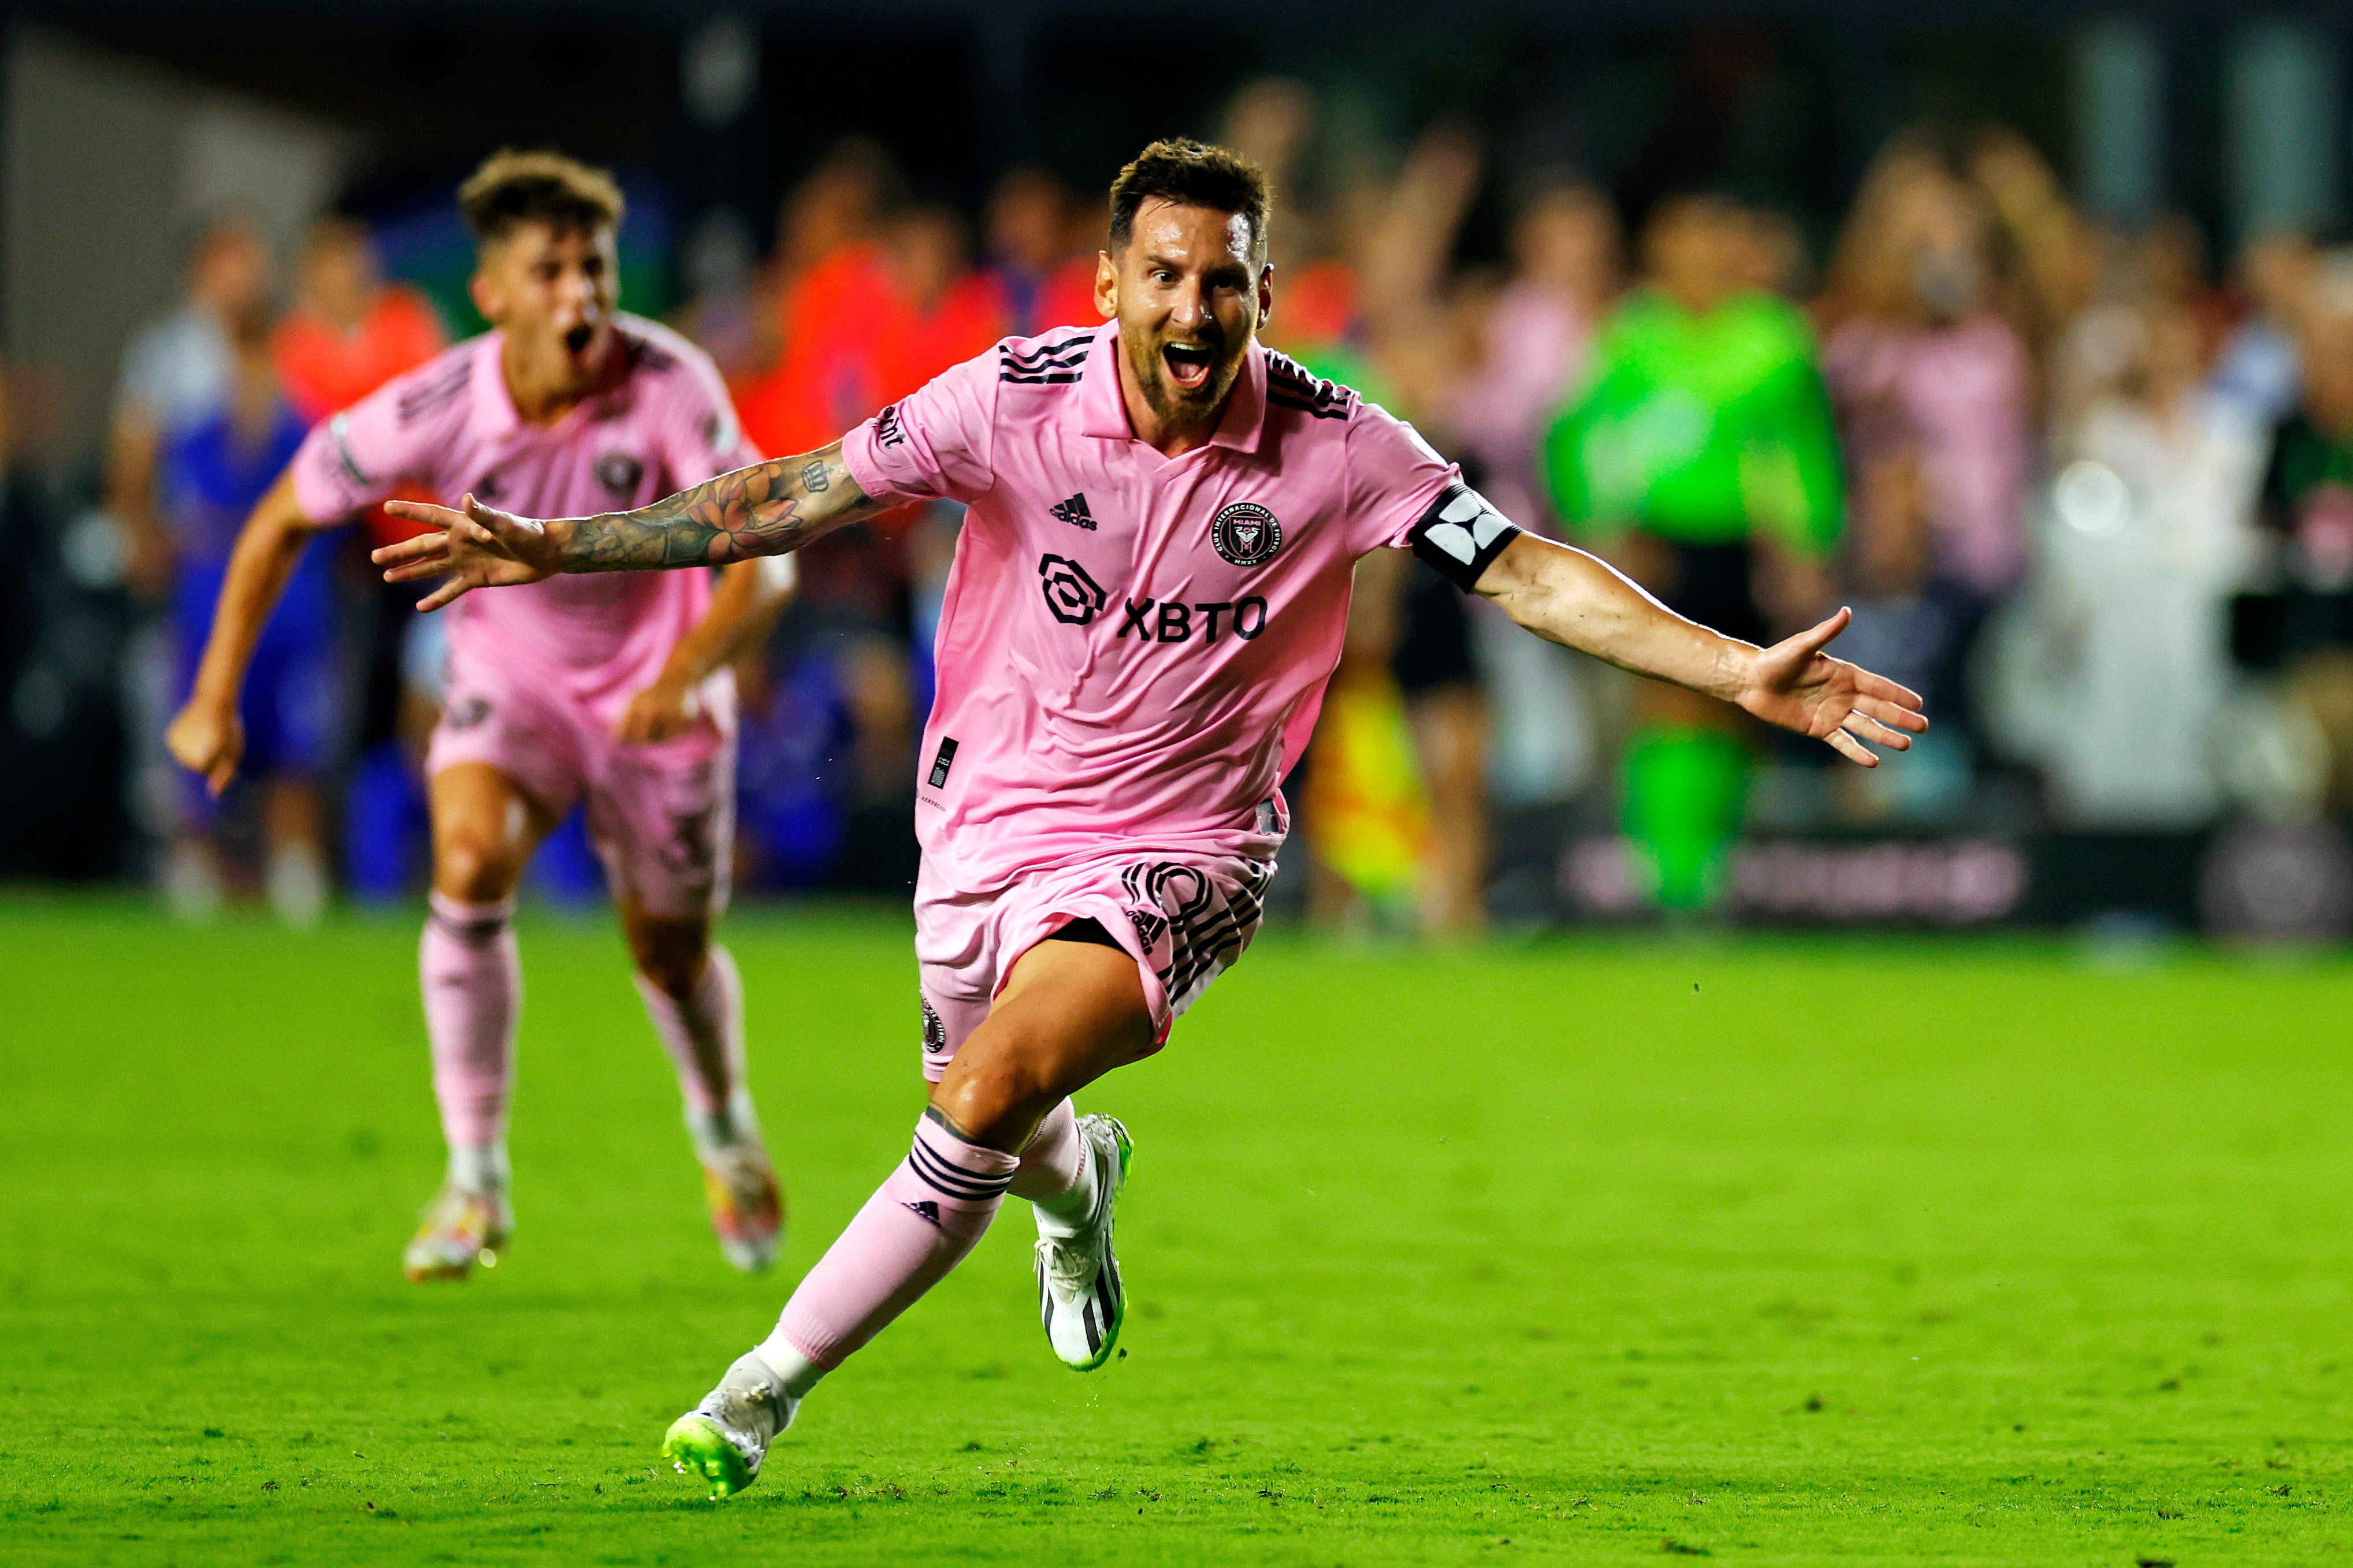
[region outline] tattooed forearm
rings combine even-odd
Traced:
[[[756,464],[725,474],[632,512],[601,514],[575,521],[564,547],[563,570],[572,573],[723,564],[745,558],[789,552],[839,527],[883,510],[866,497],[842,463],[839,443],[815,454]]]

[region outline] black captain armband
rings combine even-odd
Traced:
[[[1457,482],[1444,489],[1408,534],[1412,553],[1466,593],[1473,592],[1482,574],[1522,531],[1475,490]]]

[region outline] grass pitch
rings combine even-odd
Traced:
[[[177,930],[132,905],[16,895],[0,919],[0,1563],[2292,1563],[2353,1547],[2347,1131],[2353,968],[2179,956],[2138,973],[2101,972],[2060,947],[1841,942],[1583,943],[1452,955],[1337,950],[1271,936],[1180,1026],[1172,1047],[1087,1099],[1124,1117],[1139,1142],[1122,1225],[1130,1355],[1092,1377],[1065,1373],[1039,1342],[1018,1205],[961,1271],[817,1394],[751,1493],[715,1506],[656,1458],[663,1426],[768,1326],[786,1291],[903,1150],[918,1104],[913,969],[899,919],[740,914],[727,931],[748,983],[755,1085],[792,1192],[794,1229],[782,1268],[760,1280],[733,1275],[709,1239],[672,1088],[607,927],[531,921],[514,1152],[521,1225],[508,1262],[459,1288],[406,1285],[396,1255],[439,1160],[413,986],[413,922]]]

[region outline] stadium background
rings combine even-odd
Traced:
[[[2353,210],[2347,12],[2184,4],[1298,5],[1176,16],[1069,5],[13,6],[0,84],[0,361],[5,363],[5,512],[0,512],[0,1563],[1788,1562],[1989,1563],[2327,1561],[2345,1541],[2352,1071],[2337,1037],[2353,915],[2344,837],[2353,567],[2331,469],[2264,498],[2275,426],[2353,430],[2353,280],[2337,247]],[[1672,193],[1728,202],[1746,274],[1810,313],[1819,339],[1905,355],[1956,324],[2016,372],[1973,404],[2012,499],[1974,515],[2015,549],[1979,600],[1952,597],[1927,457],[1953,426],[1915,427],[1830,372],[1843,524],[1814,581],[1885,634],[1873,647],[1916,655],[1906,631],[1978,607],[1976,641],[1933,689],[1943,750],[1865,780],[1750,736],[1687,752],[1680,839],[1629,815],[1640,699],[1605,676],[1469,628],[1475,675],[1407,692],[1415,578],[1374,584],[1342,703],[1298,792],[1305,828],[1277,889],[1289,901],[1155,1060],[1082,1099],[1118,1112],[1141,1141],[1120,1222],[1132,1356],[1071,1379],[1040,1352],[1023,1220],[998,1225],[968,1263],[813,1398],[757,1488],[724,1510],[653,1463],[666,1422],[771,1320],[785,1290],[900,1155],[913,1106],[906,723],[920,701],[923,584],[953,520],[923,518],[827,569],[827,617],[788,618],[746,680],[765,696],[746,752],[746,890],[724,932],[746,975],[752,1074],[790,1191],[794,1223],[779,1268],[745,1279],[710,1245],[673,1092],[576,840],[545,858],[520,923],[527,991],[514,1124],[517,1247],[507,1263],[449,1292],[410,1288],[396,1273],[411,1213],[441,1159],[413,988],[419,871],[407,742],[430,682],[404,677],[406,631],[343,543],[331,562],[341,724],[326,795],[333,907],[289,931],[265,899],[259,801],[232,800],[216,906],[173,879],[188,801],[154,742],[170,631],[108,491],[108,447],[127,344],[185,296],[185,262],[206,225],[232,216],[273,253],[269,311],[293,304],[307,226],[325,210],[358,218],[390,278],[470,331],[463,242],[448,207],[462,174],[508,142],[609,161],[627,184],[626,304],[704,335],[738,376],[791,407],[775,377],[789,291],[829,257],[867,294],[818,313],[838,367],[904,349],[906,316],[875,285],[930,258],[934,306],[953,295],[986,319],[1007,279],[937,265],[1027,235],[1058,264],[1078,240],[1040,221],[1006,220],[1008,172],[1055,178],[1086,224],[1115,165],[1149,136],[1302,128],[1282,258],[1293,352],[1377,378],[1451,447],[1510,285],[1520,219],[1548,191],[1568,200],[1558,260],[1590,259],[1597,216],[1634,230]],[[1565,263],[1556,333],[1514,408],[1547,426],[1615,285]],[[1973,237],[1974,290],[1915,265],[1920,229]],[[1662,913],[1646,875],[1697,841],[1697,896]]]
[[[332,210],[366,224],[390,279],[421,288],[450,335],[474,331],[451,184],[496,144],[554,145],[614,164],[631,192],[625,303],[703,336],[776,439],[824,430],[807,384],[860,374],[815,402],[849,418],[966,339],[980,342],[1055,303],[985,291],[1081,247],[1108,174],[1152,133],[1235,133],[1290,146],[1285,347],[1366,382],[1466,457],[1475,400],[1533,373],[1573,405],[1592,330],[1641,272],[1635,237],[1663,195],[1704,187],[1757,214],[1764,280],[1810,310],[1828,347],[1845,459],[1845,525],[1811,598],[1858,601],[1857,647],[1909,639],[1945,733],[1867,788],[1795,747],[1767,751],[1746,784],[1747,841],[1708,895],[1733,920],[2339,931],[2353,919],[2353,868],[2333,820],[2347,798],[2348,683],[2333,606],[2342,573],[2297,555],[2297,506],[2265,501],[2244,474],[2296,395],[2263,385],[2230,452],[2116,432],[2154,406],[2134,344],[2158,317],[2188,319],[2215,387],[2298,329],[2242,263],[2266,241],[2330,242],[2347,208],[2346,60],[2329,13],[2239,20],[2190,5],[2120,13],[1963,5],[1926,16],[1875,7],[1474,7],[1448,19],[1301,6],[1187,34],[1181,68],[1106,63],[1162,58],[1155,25],[1113,6],[808,6],[695,14],[497,5],[448,7],[20,8],[9,36],[5,226],[9,408],[0,764],[9,793],[0,875],[164,883],[186,811],[152,735],[169,678],[152,593],[127,592],[102,457],[126,342],[174,305],[196,231],[224,216],[255,226],[277,253],[272,300],[290,300],[304,225]],[[1357,682],[1305,815],[1323,886],[1289,878],[1294,916],[1409,928],[1417,837],[1427,834],[1424,924],[1535,926],[1640,917],[1647,861],[1628,854],[1630,699],[1621,683],[1514,649],[1474,616],[1473,708],[1394,691]],[[755,891],[904,885],[903,731],[924,690],[924,607],[951,521],[902,523],[821,568],[815,599],[770,647],[747,763],[745,885]],[[1976,314],[2005,326],[2028,363],[1938,430],[1883,433],[1863,363],[1875,322],[1840,257],[1902,246],[1902,222],[1857,201],[1916,142],[1958,170],[1987,224]],[[351,545],[336,564],[343,655],[328,861],[363,900],[415,890],[414,808],[391,756],[402,605],[367,587]],[[1599,191],[1625,234],[1618,279],[1594,287],[1549,364],[1510,366],[1479,342],[1514,272],[1514,225],[1545,190],[1577,182]],[[896,240],[902,292],[930,295],[929,344],[911,359],[883,341],[908,329],[858,276],[808,307],[841,321],[823,363],[779,366],[789,289],[820,259],[777,247],[800,192],[799,246]],[[2015,471],[1973,527],[2010,552],[1950,601],[1940,475],[1974,439]],[[1879,499],[1892,446],[1927,476],[1928,560],[1887,570]],[[2019,212],[2047,171],[2070,240],[2029,243]],[[248,803],[231,803],[227,892],[257,877]],[[542,883],[555,899],[595,896],[577,844],[553,852]],[[2195,520],[2156,516],[2149,497],[2206,477],[2221,487]],[[2084,460],[2129,481],[2116,517],[2094,474],[2069,514],[2057,479]],[[2162,534],[2211,530],[2225,561],[2168,566]],[[2335,315],[2328,262],[2306,258],[2301,289]],[[1537,522],[1573,533],[1537,482]],[[2011,170],[1980,156],[2013,132]],[[1060,184],[1008,190],[1020,170]]]

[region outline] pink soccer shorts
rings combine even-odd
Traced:
[[[614,738],[610,720],[543,681],[516,677],[478,659],[452,658],[441,720],[433,732],[425,766],[428,777],[455,763],[481,762],[501,771],[543,808],[559,817],[585,796],[588,829],[616,897],[660,918],[713,918],[727,902],[733,826],[736,731],[732,676],[723,672],[703,687],[703,716],[695,728],[668,742],[626,746]]]
[[[1136,961],[1160,1045],[1176,1021],[1246,949],[1262,921],[1264,897],[1275,865],[1238,857],[1132,850],[1029,875],[991,894],[962,894],[944,886],[926,862],[915,887],[916,945],[923,1015],[923,1071],[936,1083],[965,1037],[987,1015],[995,996],[1023,953],[1071,921],[1092,918]]]

